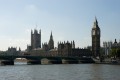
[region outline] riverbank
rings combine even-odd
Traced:
[[[95,62],[95,64],[107,64],[116,65],[120,65],[120,62]]]

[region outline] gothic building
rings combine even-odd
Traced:
[[[41,48],[41,30],[38,32],[35,28],[34,33],[33,32],[31,29],[31,45],[32,49],[39,48]]]
[[[101,31],[100,33],[100,28],[99,28],[97,19],[95,17],[95,21],[92,29],[92,53],[94,57],[100,57],[100,35]]]
[[[73,43],[71,40],[72,47],[74,50],[75,46],[75,43],[73,39]]]
[[[49,43],[48,42],[49,49],[54,49],[54,42],[52,34],[52,31],[51,33]]]
[[[54,42],[52,32],[51,33],[50,38],[48,43],[46,42],[42,44],[42,46],[43,50],[47,51],[53,49],[54,49]]]
[[[94,56],[96,57],[100,55],[100,29],[98,25],[97,19],[95,19],[94,25],[92,29],[92,51],[90,50],[89,49],[85,49],[75,48],[75,43],[74,41],[68,42],[70,41],[64,42],[66,41],[62,42],[58,42],[58,47],[56,48],[54,48],[54,42],[52,32],[51,33],[49,41],[42,44],[42,49],[41,46],[41,30],[38,32],[35,28],[34,33],[31,29],[31,46],[28,46],[27,48],[27,52],[29,53],[25,53],[31,55],[48,56],[61,56],[66,57],[70,56],[71,58],[71,56],[80,57],[90,57],[92,56],[92,52],[93,52]]]
[[[17,47],[8,47],[8,49],[5,53],[8,55],[21,55],[21,51],[20,46],[18,51],[17,48]]]
[[[120,42],[117,42],[116,38],[114,42],[111,47],[113,49],[115,49],[120,48]]]
[[[46,51],[50,50],[49,49],[49,47],[47,43],[47,42],[46,42],[42,44],[42,49]]]
[[[27,46],[27,51],[33,50],[34,49],[41,48],[41,29],[38,33],[38,30],[34,29],[34,33],[32,29],[31,31],[31,45],[29,46]]]
[[[103,42],[104,55],[107,56],[110,54],[111,48],[113,43],[111,42],[113,41],[105,42],[107,41]]]
[[[58,55],[61,56],[71,56],[72,52],[72,44],[67,41],[66,43],[64,40],[64,43],[62,42],[59,43],[58,41]]]
[[[75,48],[75,42],[73,41],[71,41],[71,44],[69,41],[65,42],[66,41],[58,43],[58,56],[69,56],[82,57],[91,57],[92,55],[91,51],[89,49],[85,49]]]
[[[112,49],[116,49],[120,48],[120,41],[118,42],[117,42],[116,38],[114,42],[110,41],[111,42],[103,42],[104,54],[106,56],[108,56],[111,52]]]

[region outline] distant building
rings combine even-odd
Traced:
[[[58,43],[58,55],[61,56],[71,56],[72,54],[72,44],[71,44],[67,41],[66,43],[65,41],[63,42]]]
[[[20,55],[21,55],[21,51],[20,47],[18,51],[17,48],[13,47],[9,47],[7,51],[4,52],[4,55],[17,55],[15,56]]]
[[[68,42],[62,42],[58,43],[58,55],[61,56],[69,56],[82,57],[91,57],[92,56],[92,52],[88,49],[83,49],[75,48],[75,44],[73,40],[73,43],[71,40],[71,43],[67,41]]]
[[[84,56],[89,57],[93,54],[92,53],[89,49],[83,49],[75,48],[75,44],[74,40],[70,42],[69,41],[65,42],[64,40],[64,42],[60,42],[60,44],[58,41],[58,48],[54,48],[54,42],[52,32],[51,33],[50,38],[48,42],[42,43],[42,49],[40,44],[41,42],[41,32],[40,30],[39,34],[37,30],[34,30],[34,34],[32,30],[31,32],[31,46],[27,46],[27,53],[26,51],[25,55],[32,55],[47,56],[75,56],[82,57]]]
[[[88,48],[91,52],[92,50],[92,46],[87,46],[87,50]]]
[[[101,49],[103,53],[103,48],[100,47],[100,41],[101,33],[100,28],[99,28],[97,19],[95,18],[94,24],[91,32],[92,40],[92,46],[89,46],[85,49],[75,48],[75,43],[74,41],[68,42],[70,41],[64,42],[66,41],[62,42],[58,42],[58,47],[56,48],[54,48],[54,42],[52,32],[51,33],[50,38],[48,42],[42,43],[42,49],[41,46],[41,30],[38,32],[35,28],[34,33],[33,33],[32,29],[31,32],[31,45],[29,46],[27,46],[27,52],[26,54],[32,55],[51,56],[73,56],[82,57],[84,56],[89,57],[94,56],[92,57],[98,58],[96,57],[103,58],[100,56],[102,56],[100,52],[101,52]],[[109,50],[111,47],[111,43],[106,43],[105,41],[104,46],[106,52],[105,53],[107,56],[109,52]]]
[[[116,38],[114,42],[110,41],[111,42],[103,42],[104,54],[106,56],[110,54],[111,53],[111,49],[115,49],[120,48],[120,42],[117,42]]]
[[[54,49],[54,42],[52,32],[51,33],[50,38],[48,44],[46,43],[48,42],[43,43],[42,46],[43,50],[47,51],[53,49]]]
[[[48,44],[49,50],[54,49],[54,42],[52,34],[52,33],[51,31],[50,39]]]
[[[101,35],[100,29],[98,25],[98,22],[96,18],[95,17],[95,21],[92,29],[92,51],[93,57],[100,57],[100,33]]]
[[[42,44],[42,49],[46,51],[50,50],[49,49],[49,47],[47,43],[47,42],[46,42]]]
[[[114,49],[119,48],[120,48],[120,42],[117,42],[116,38],[114,43],[113,43],[111,48],[116,48]]]
[[[41,48],[41,30],[38,32],[35,28],[33,33],[33,30],[31,30],[31,45],[29,46],[27,46],[27,51],[29,51],[33,49]]]
[[[41,48],[41,30],[38,32],[35,28],[34,32],[34,34],[32,30],[31,33],[31,45],[32,49],[39,48]]]
[[[44,52],[42,51],[46,52],[44,51],[50,51],[48,50],[54,49],[54,42],[52,32],[51,33],[50,38],[48,44],[47,42],[43,43],[42,44],[42,48],[41,45],[41,29],[38,34],[38,32],[35,28],[34,33],[31,29],[31,45],[27,45],[27,52],[32,52],[37,51]]]
[[[103,42],[104,55],[107,56],[110,54],[111,48],[113,44],[111,40],[110,42]]]
[[[88,49],[84,49],[76,48],[74,47],[76,46],[72,45],[76,43],[71,43],[67,41],[66,43],[65,41],[63,42],[58,43],[58,48],[50,49],[48,51],[48,44],[46,43],[44,44],[42,49],[36,49],[29,52],[30,55],[47,56],[53,56],[68,57],[74,57],[72,56],[77,57],[91,57],[92,55],[92,51]]]

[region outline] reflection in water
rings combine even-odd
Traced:
[[[23,63],[17,63],[13,66],[0,66],[0,80],[120,80],[119,75],[120,77],[120,65],[110,65],[94,64],[67,64],[53,65],[55,64],[51,65],[26,65],[26,63],[22,64]]]
[[[119,71],[120,67],[119,65],[103,65],[99,64],[95,65],[95,64],[92,66],[91,67],[93,71],[91,71],[92,80],[119,80],[120,78],[117,76],[120,76],[120,75]]]

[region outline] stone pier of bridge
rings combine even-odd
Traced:
[[[0,60],[0,65],[14,65],[14,60]]]
[[[41,60],[27,60],[27,63],[28,65],[33,64],[41,64]]]

